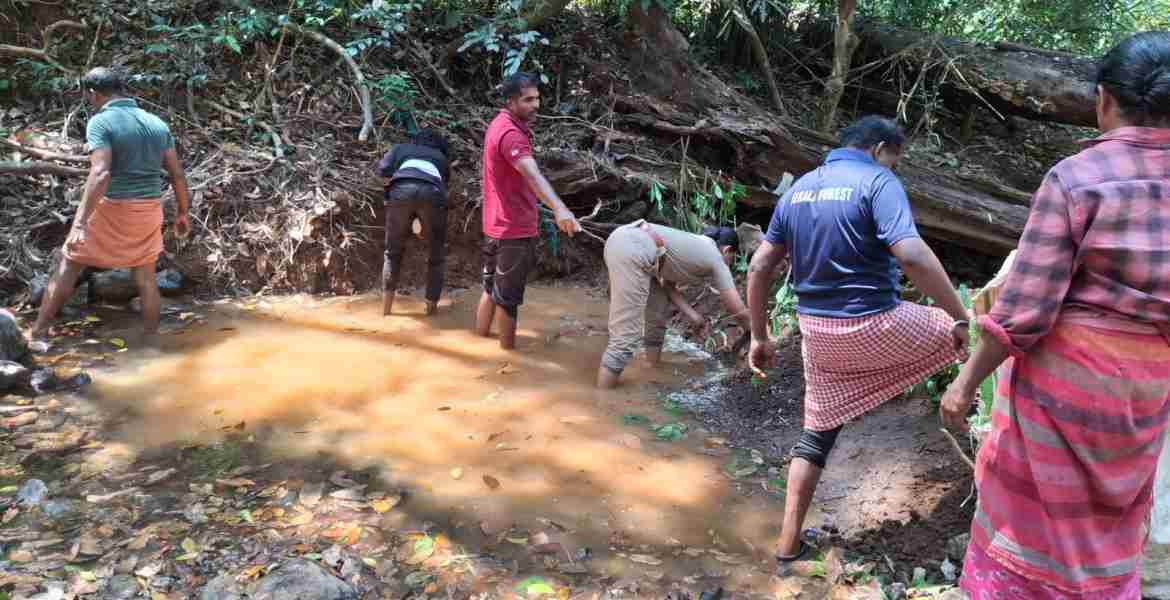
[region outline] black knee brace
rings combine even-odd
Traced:
[[[821,469],[825,467],[828,456],[835,444],[837,437],[843,426],[839,426],[833,429],[824,431],[803,430],[799,439],[792,451],[793,458],[804,458]]]

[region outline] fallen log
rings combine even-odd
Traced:
[[[1036,120],[1091,127],[1096,126],[1095,101],[1095,60],[1055,51],[1030,48],[1005,42],[992,45],[979,45],[952,38],[895,27],[870,20],[859,23],[857,32],[862,42],[854,64],[864,64],[899,55],[920,64],[952,69],[946,78],[944,86],[951,96],[952,107],[962,114],[964,106],[985,105],[1001,117],[1010,115]]]
[[[0,175],[39,175],[48,174],[62,176],[84,176],[89,172],[85,169],[65,166],[39,161],[0,161]]]
[[[647,93],[619,95],[613,100],[615,126],[655,138],[663,148],[683,138],[690,138],[688,158],[730,175],[753,190],[771,189],[788,173],[797,177],[819,166],[826,152],[836,146],[836,139],[770,113],[727,86],[679,52],[685,51],[685,42],[653,46],[649,40],[671,40],[669,19],[655,6],[643,14],[639,3],[631,2],[631,22],[649,31],[648,39],[633,35],[627,39],[632,79]],[[927,234],[992,255],[1005,255],[1014,248],[1028,216],[1027,193],[998,184],[974,185],[955,176],[933,170],[905,158],[899,165],[898,174],[910,198],[917,222]],[[743,203],[758,208],[769,208],[776,201],[769,193],[752,193]],[[686,85],[671,79],[684,75],[694,79]]]

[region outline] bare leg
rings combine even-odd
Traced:
[[[512,317],[501,307],[496,307],[495,313],[499,328],[500,347],[505,350],[511,350],[515,348],[515,341],[517,325],[517,319]]]
[[[620,374],[614,372],[604,366],[599,366],[596,385],[600,389],[611,389],[617,386],[620,376]]]
[[[496,310],[496,306],[490,295],[486,292],[484,292],[477,307],[476,328],[476,334],[482,337],[489,337],[493,320]]]
[[[161,298],[157,285],[155,274],[155,262],[151,260],[149,264],[133,268],[132,273],[139,291],[142,307],[144,341],[145,345],[154,345],[157,341],[160,320],[161,304]]]
[[[62,257],[55,272],[51,276],[44,294],[37,319],[31,332],[33,339],[46,337],[50,324],[61,308],[73,293],[79,276],[84,266]]]
[[[793,458],[789,469],[783,526],[777,549],[779,555],[791,556],[800,550],[800,533],[822,472],[820,468],[804,458]]]

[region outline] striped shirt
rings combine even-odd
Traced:
[[[1087,148],[1053,166],[1036,193],[1011,271],[990,314],[980,324],[1019,357],[1046,335],[1063,312],[1155,325],[1170,332],[1170,129],[1123,127],[1086,142]]]

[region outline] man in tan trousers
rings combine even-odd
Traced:
[[[750,325],[749,314],[739,294],[729,267],[740,244],[736,230],[726,227],[710,227],[701,236],[641,220],[614,230],[606,242],[604,256],[610,279],[609,341],[598,370],[597,387],[605,389],[614,387],[641,341],[645,345],[647,359],[652,365],[659,362],[666,331],[669,305],[673,303],[695,327],[704,328],[707,321],[689,305],[677,290],[676,284],[707,284],[717,290],[725,309],[735,317],[746,332]]]

